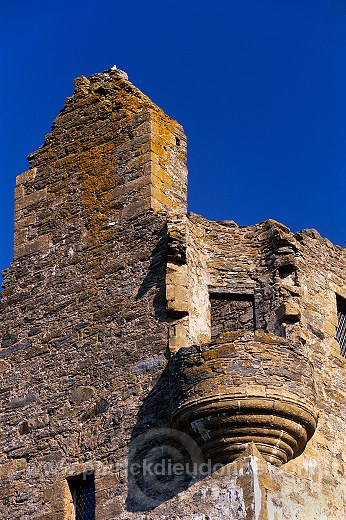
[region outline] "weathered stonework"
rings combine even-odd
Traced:
[[[254,442],[258,450],[267,461],[273,464],[280,465],[301,454],[304,450],[307,442],[315,432],[317,421],[312,367],[297,345],[291,345],[281,338],[260,331],[253,333],[240,334],[236,332],[219,337],[215,344],[180,350],[173,361],[171,378],[172,410],[173,426],[179,429],[186,429],[191,436],[196,438],[204,453],[204,458],[226,464],[238,458],[245,450],[248,443]]]
[[[1,306],[0,390],[1,406],[0,455],[0,519],[67,520],[73,518],[75,505],[71,493],[71,476],[94,473],[97,520],[126,519],[245,520],[343,520],[346,516],[346,426],[346,362],[336,338],[339,304],[346,299],[345,249],[334,245],[311,229],[292,234],[288,228],[272,220],[243,228],[232,221],[212,222],[186,211],[186,139],[182,129],[128,81],[123,72],[112,70],[86,78],[77,78],[74,96],[68,98],[43,146],[29,157],[30,169],[18,177],[15,192],[15,226],[14,261],[5,272]]]

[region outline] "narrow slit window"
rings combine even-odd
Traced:
[[[72,498],[74,515],[73,520],[95,520],[95,488],[94,473],[90,474],[84,473],[80,475],[70,477],[67,479]]]
[[[223,293],[216,294],[218,293],[210,293],[211,315],[211,338],[214,339],[220,334],[224,332],[237,331],[251,331],[255,330],[254,298],[253,294],[239,294],[231,293],[227,294]]]
[[[342,356],[346,358],[346,300],[338,295],[336,296],[337,302],[338,324],[336,332],[336,338],[340,346],[340,352]]]

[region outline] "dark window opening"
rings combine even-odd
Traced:
[[[214,339],[220,334],[224,332],[237,331],[251,331],[255,330],[254,298],[253,294],[210,294],[211,314],[211,338]]]
[[[289,277],[294,277],[296,273],[296,266],[295,266],[292,264],[286,264],[288,265],[283,265],[278,268],[279,276],[283,279]]]
[[[74,510],[74,520],[95,520],[95,490],[94,473],[90,474],[84,473],[80,475],[67,478],[73,502]]]
[[[337,305],[338,320],[338,324],[336,332],[336,338],[339,343],[340,347],[340,352],[342,356],[346,358],[346,300],[338,295],[336,295]]]

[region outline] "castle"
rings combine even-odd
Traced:
[[[47,520],[175,519],[194,520],[344,520],[346,516],[346,290],[346,252],[310,229],[292,235],[288,228],[272,219],[246,228],[230,220],[214,222],[187,211],[186,139],[182,128],[128,81],[125,72],[112,70],[75,80],[75,94],[67,99],[41,149],[29,156],[30,169],[16,178],[14,260],[5,272],[1,306],[1,342],[0,518]]]

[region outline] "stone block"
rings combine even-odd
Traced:
[[[21,201],[24,197],[24,187],[20,184],[15,188],[14,193],[14,198],[17,205],[17,200],[18,202],[18,208],[20,207],[19,205],[19,201]]]
[[[331,321],[325,321],[323,325],[323,331],[330,336],[330,337],[335,338],[336,332],[336,324]]]
[[[0,465],[0,477],[4,477],[8,476],[12,477],[12,475],[18,472],[26,470],[27,466],[27,462],[26,459],[22,458],[18,458],[8,462],[6,462]]]
[[[28,419],[22,422],[19,429],[21,434],[27,434],[34,430],[40,429],[45,427],[48,426],[49,422],[50,422],[50,418],[48,414],[44,414],[39,416]]]
[[[19,218],[21,219],[16,219],[14,224],[16,233],[20,230],[23,230],[36,223],[36,215],[28,215],[30,216]]]
[[[300,320],[301,314],[299,306],[294,302],[286,302],[281,305],[277,311],[277,315],[278,319],[285,321],[297,322]]]
[[[11,369],[11,363],[3,359],[0,359],[0,374],[3,373],[4,373]]]
[[[37,172],[37,168],[34,168],[30,169],[17,176],[16,180],[16,184],[17,186],[33,181],[36,177]]]
[[[124,207],[121,213],[121,218],[125,219],[136,216],[137,215],[151,208],[151,198],[147,196],[146,196],[135,202],[129,204]]]
[[[24,240],[24,242],[15,241],[14,254],[14,258],[17,259],[21,257],[33,254],[39,252],[47,252],[49,248],[49,235],[42,235],[37,238],[32,240]]]
[[[16,211],[25,209],[26,208],[30,206],[35,205],[42,201],[47,199],[47,188],[43,188],[43,189],[37,191],[25,196],[25,195],[21,197],[16,199],[16,206],[15,204]]]
[[[80,386],[76,388],[70,393],[69,400],[70,402],[75,405],[79,405],[85,401],[87,401],[91,399],[95,396],[95,388],[90,386]]]

